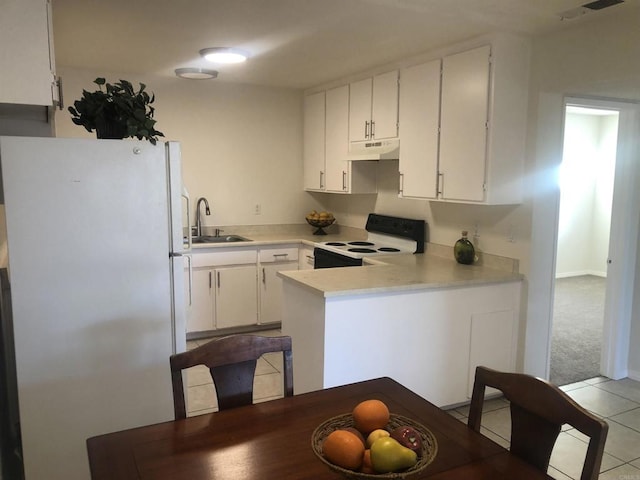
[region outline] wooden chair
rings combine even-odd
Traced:
[[[468,426],[476,432],[480,432],[482,410],[486,385],[500,390],[510,402],[511,416],[511,442],[510,451],[545,473],[548,468],[551,454],[562,425],[569,424],[590,438],[587,452],[580,480],[597,480],[604,450],[608,429],[608,424],[582,407],[556,386],[538,378],[523,374],[499,372],[482,366],[477,366],[468,421]]]
[[[186,418],[186,410],[182,370],[191,367],[203,364],[209,368],[216,390],[219,410],[252,404],[253,400],[253,383],[257,361],[263,354],[273,352],[283,352],[284,388],[284,396],[293,396],[292,342],[290,336],[270,337],[251,335],[233,335],[213,340],[192,350],[172,355],[170,361],[174,402],[174,411],[176,420]]]

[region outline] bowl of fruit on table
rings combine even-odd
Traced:
[[[315,235],[326,235],[326,232],[322,229],[334,223],[335,219],[332,213],[324,211],[320,212],[314,210],[305,216],[306,222],[317,229],[317,230],[312,233]]]
[[[357,404],[351,413],[347,413],[330,418],[319,425],[312,434],[312,448],[316,456],[331,469],[348,478],[361,479],[404,479],[421,471],[435,458],[438,449],[437,442],[431,431],[419,423],[407,417],[389,412],[388,407],[379,399],[369,399]]]

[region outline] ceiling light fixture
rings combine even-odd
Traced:
[[[214,70],[203,69],[201,68],[187,67],[185,68],[179,68],[175,70],[175,73],[178,77],[188,79],[195,79],[199,80],[206,79],[212,79],[217,78],[218,72]]]
[[[217,63],[240,63],[245,61],[249,56],[248,52],[236,48],[222,47],[215,47],[213,48],[208,48],[200,50],[200,55],[204,57],[206,60]]]

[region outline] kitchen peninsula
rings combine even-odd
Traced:
[[[279,272],[283,282],[282,333],[292,337],[294,349],[294,386],[296,394],[383,376],[392,377],[440,407],[466,402],[471,396],[475,366],[481,364],[504,370],[515,370],[522,275],[518,274],[516,262],[486,255],[481,265],[459,265],[452,259],[450,248],[429,244],[426,254],[386,256],[367,261],[363,267]]]

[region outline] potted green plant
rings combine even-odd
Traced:
[[[158,137],[164,137],[163,133],[155,129],[154,108],[150,106],[156,98],[152,93],[151,97],[145,90],[147,85],[140,83],[140,87],[136,92],[130,82],[123,80],[110,84],[103,78],[95,78],[94,83],[98,85],[99,90],[92,92],[83,89],[82,97],[74,102],[74,106],[67,109],[72,114],[72,121],[77,125],[83,126],[89,132],[96,130],[97,138],[116,138],[135,137],[140,140],[146,139],[155,145]]]

